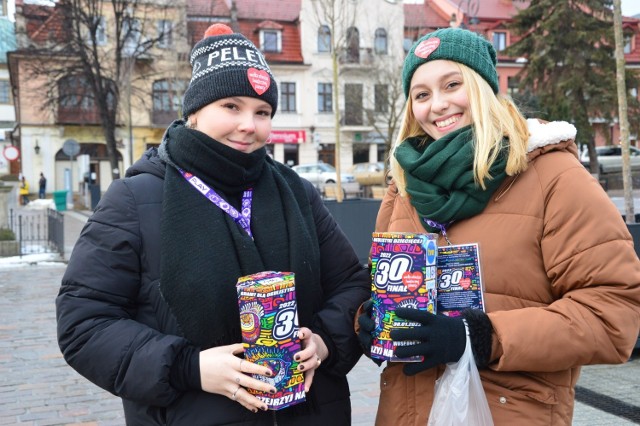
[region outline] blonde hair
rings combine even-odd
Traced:
[[[502,141],[505,136],[509,139],[509,151],[507,159],[506,173],[511,176],[519,173],[525,170],[527,166],[527,144],[529,136],[526,120],[509,97],[501,94],[496,95],[488,84],[480,75],[470,68],[460,63],[456,63],[461,72],[464,86],[469,100],[469,108],[474,134],[474,155],[473,168],[475,181],[482,189],[486,189],[485,181],[492,178],[489,170],[498,157],[502,146]],[[390,170],[401,195],[406,195],[406,181],[404,171],[395,158],[395,150],[406,139],[410,137],[423,137],[423,145],[431,139],[420,126],[413,114],[411,96],[406,101],[401,126],[390,156]]]

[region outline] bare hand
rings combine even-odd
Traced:
[[[223,395],[239,403],[249,410],[256,412],[260,409],[265,411],[269,408],[265,403],[247,391],[247,389],[254,389],[274,394],[276,390],[273,386],[250,376],[250,374],[256,374],[272,378],[273,372],[267,367],[255,364],[238,357],[237,354],[243,354],[244,350],[242,343],[212,348],[202,351],[199,355],[201,386],[205,392]]]
[[[326,359],[329,355],[328,350],[324,342],[320,336],[311,332],[311,330],[305,327],[301,327],[298,334],[300,339],[303,350],[294,355],[294,359],[300,362],[297,370],[304,371],[305,385],[305,392],[309,391],[313,381],[315,370],[321,366],[322,361]]]

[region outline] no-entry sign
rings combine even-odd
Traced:
[[[13,146],[8,146],[4,148],[3,153],[4,157],[9,161],[13,161],[15,160],[19,157],[20,153],[17,147]]]

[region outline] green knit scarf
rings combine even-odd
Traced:
[[[412,204],[422,219],[423,225],[428,232],[438,232],[442,229],[427,223],[428,220],[446,226],[452,222],[474,216],[483,210],[496,190],[506,177],[506,151],[505,147],[490,168],[491,178],[485,182],[487,188],[483,190],[473,179],[474,138],[472,127],[466,126],[425,145],[423,136],[408,138],[399,145],[395,152],[395,157],[405,172],[406,182],[406,191],[410,195]],[[506,137],[503,142],[503,147],[509,146]]]

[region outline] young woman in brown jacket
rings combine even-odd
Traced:
[[[467,30],[448,28],[429,33],[417,41],[405,59],[403,81],[407,100],[404,121],[390,160],[393,181],[382,203],[376,225],[376,232],[439,232],[439,245],[477,243],[484,296],[484,310],[467,310],[458,318],[397,309],[396,315],[422,323],[411,330],[391,332],[392,340],[419,340],[417,344],[397,348],[397,356],[423,355],[423,363],[387,363],[380,380],[381,392],[376,425],[426,425],[433,401],[435,380],[442,375],[446,363],[457,362],[465,350],[466,335],[462,317],[468,324],[472,349],[495,425],[571,425],[574,405],[574,389],[582,365],[627,362],[637,338],[640,326],[640,263],[633,247],[633,241],[617,209],[600,186],[578,161],[574,126],[565,122],[543,122],[525,119],[509,98],[499,95],[495,52],[490,42]],[[373,323],[370,309],[364,309],[359,318],[361,343],[369,353]]]

